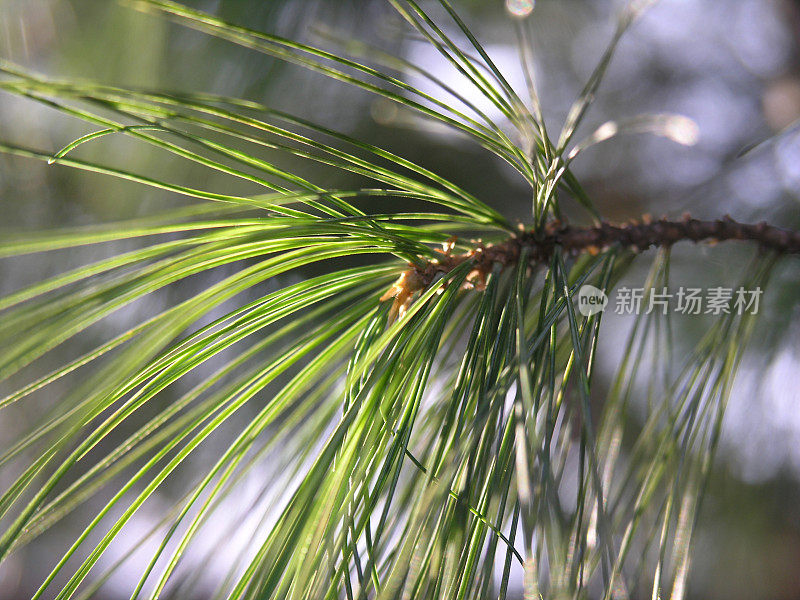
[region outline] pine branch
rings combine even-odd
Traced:
[[[577,255],[585,252],[597,254],[616,245],[639,253],[653,247],[668,247],[680,241],[711,242],[738,240],[754,242],[764,250],[785,254],[800,254],[800,232],[783,229],[761,222],[757,224],[741,224],[726,215],[723,219],[707,221],[694,219],[687,214],[679,221],[672,221],[664,217],[656,221],[646,214],[641,222],[636,220],[616,226],[606,222],[590,227],[576,227],[553,221],[547,224],[542,233],[527,231],[496,244],[485,245],[480,242],[467,253],[451,254],[455,239],[451,238],[444,247],[442,257],[418,265],[412,264],[383,296],[382,300],[394,298],[394,308],[402,313],[409,304],[413,294],[429,286],[440,272],[445,274],[466,261],[472,261],[474,266],[464,285],[481,290],[495,263],[504,267],[516,264],[523,248],[528,248],[528,260],[532,263],[544,263],[550,260],[557,245],[568,255]]]

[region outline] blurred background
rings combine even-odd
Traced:
[[[605,218],[616,222],[644,214],[717,218],[727,213],[741,222],[765,221],[800,230],[800,46],[800,3],[796,0],[660,0],[625,36],[583,128],[587,135],[605,121],[656,112],[677,112],[693,118],[700,128],[699,144],[689,148],[652,136],[620,137],[586,151],[575,164],[575,173]],[[530,223],[530,192],[514,172],[482,149],[353,88],[107,0],[0,0],[0,57],[53,77],[97,81],[105,84],[214,93],[260,101],[384,147],[451,179],[509,217]],[[749,351],[726,415],[723,444],[701,516],[689,589],[690,598],[800,598],[800,344],[800,260],[782,261],[762,302],[760,332]],[[365,41],[417,63],[472,99],[475,93],[432,48],[412,38],[387,3],[380,0],[219,0],[185,2],[235,23],[341,50],[351,40]],[[147,214],[181,204],[171,195],[97,175],[0,154],[0,232],[98,223]],[[538,0],[530,15],[538,80],[547,125],[556,132],[612,35],[618,3],[601,0]],[[119,136],[82,147],[81,157],[213,190],[247,193],[239,184]],[[4,94],[0,96],[0,138],[52,152],[91,129],[29,101]],[[524,8],[525,1],[451,0],[514,86],[525,91],[510,9]],[[0,569],[0,600],[30,597],[42,573],[25,565],[50,564],[94,507],[87,504]],[[750,250],[683,245],[674,249],[673,285],[734,285]],[[17,260],[0,259],[0,294],[66,269],[124,249],[125,245],[105,245]],[[610,380],[629,322],[608,316],[600,376]],[[364,184],[356,176],[320,170],[282,156],[280,162],[326,187],[346,189]],[[132,560],[103,589],[101,598],[126,598],[147,557],[146,546],[138,563]],[[116,331],[175,299],[163,293],[116,315],[104,326]],[[34,415],[17,408],[0,414],[0,445],[30,426]],[[676,320],[678,347],[689,348],[708,324],[706,316]],[[209,568],[190,596],[204,599],[225,571]],[[650,261],[640,258],[625,281],[640,286]],[[258,498],[256,483],[239,497],[240,514]],[[143,511],[133,525],[145,532],[158,507]],[[401,77],[433,93],[425,80],[407,71]],[[502,117],[478,97],[476,103],[499,121]]]

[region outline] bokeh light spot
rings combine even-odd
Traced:
[[[506,8],[511,15],[518,18],[525,18],[533,11],[535,2],[534,0],[506,0]]]

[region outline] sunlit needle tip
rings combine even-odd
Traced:
[[[692,146],[698,143],[700,134],[699,128],[696,122],[689,118],[676,116],[667,123],[665,129],[665,136],[680,144]]]

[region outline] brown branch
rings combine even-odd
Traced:
[[[577,255],[585,252],[596,254],[616,246],[639,252],[655,247],[669,247],[674,243],[687,240],[697,242],[715,242],[731,240],[754,241],[760,248],[783,254],[800,254],[800,233],[775,227],[763,222],[756,224],[741,224],[727,216],[720,220],[708,221],[698,220],[685,215],[681,221],[671,221],[665,218],[654,220],[645,215],[642,222],[634,221],[620,225],[614,225],[604,222],[594,227],[575,227],[555,221],[548,224],[543,233],[524,232],[499,243],[486,245],[479,243],[471,251],[461,254],[451,254],[453,239],[446,245],[443,257],[426,262],[423,267],[411,264],[380,300],[394,299],[393,312],[404,312],[414,294],[430,285],[439,273],[445,274],[466,261],[472,261],[474,267],[467,277],[465,287],[482,288],[494,265],[508,266],[517,262],[523,247],[527,247],[530,263],[542,263],[551,260],[556,247],[561,247],[566,254]]]

